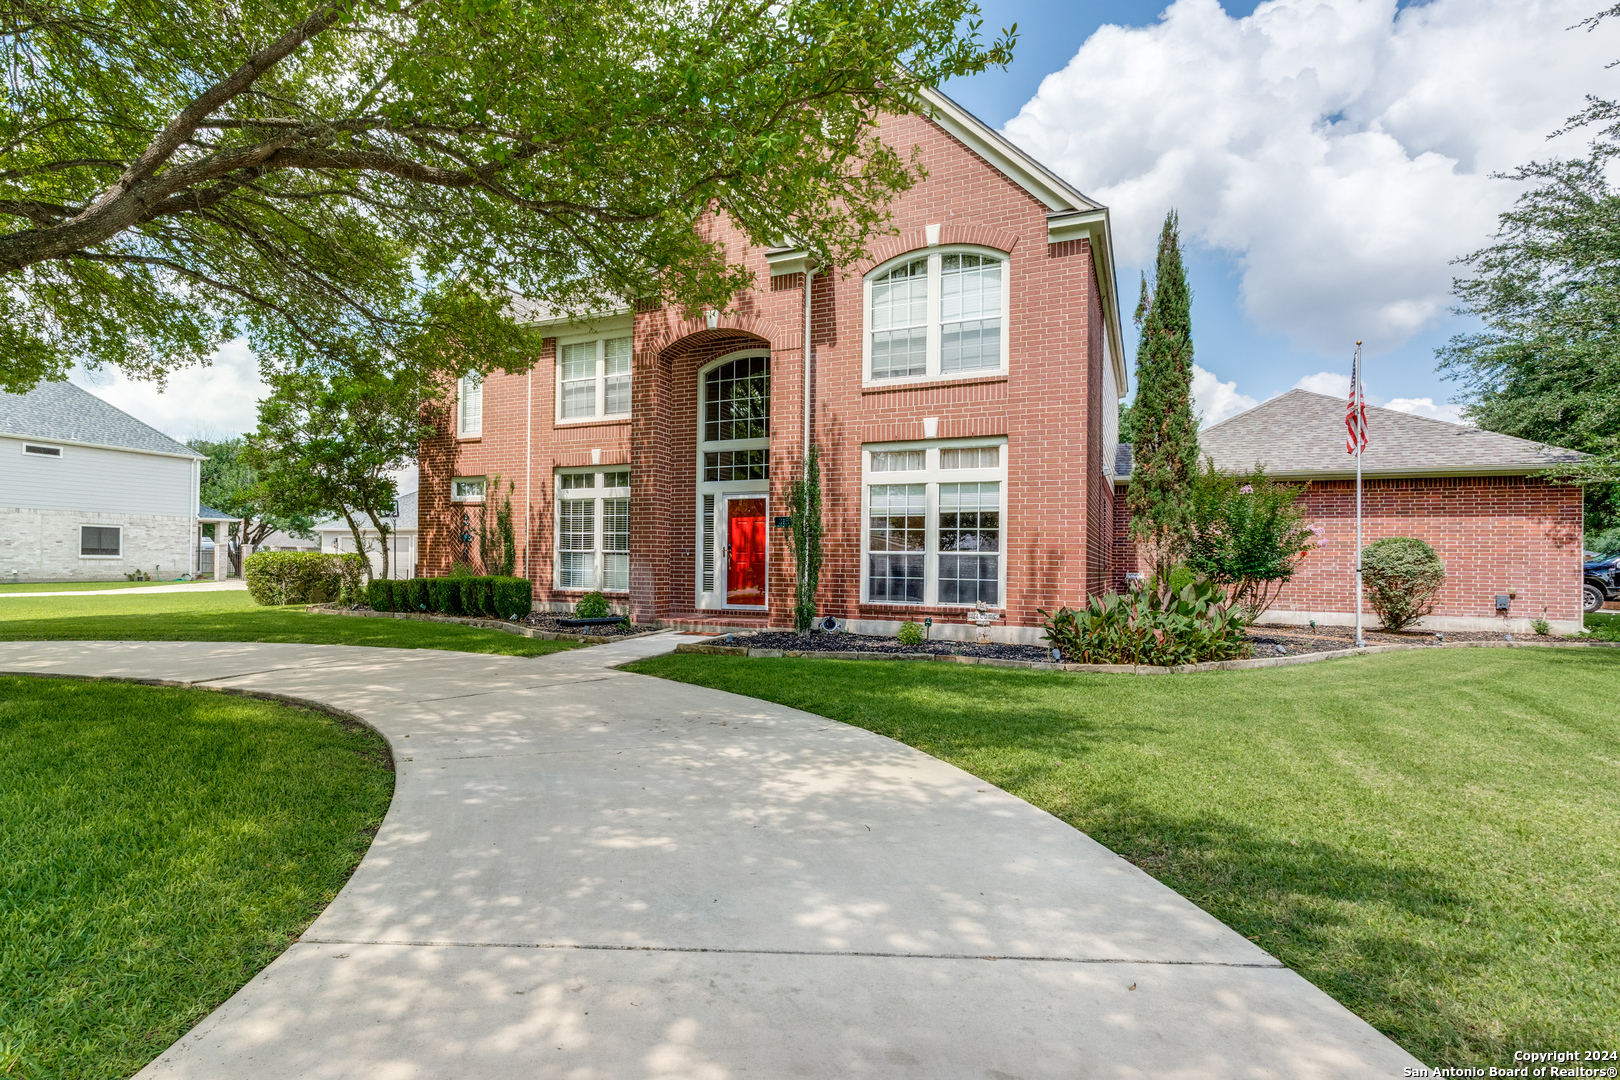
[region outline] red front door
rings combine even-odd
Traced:
[[[727,563],[726,604],[738,606],[766,606],[766,521],[767,503],[765,498],[738,498],[729,500],[727,506]]]

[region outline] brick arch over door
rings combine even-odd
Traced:
[[[769,322],[745,316],[735,319],[754,328],[721,325],[711,330],[702,319],[678,323],[691,331],[675,338],[659,332],[637,341],[632,430],[631,608],[639,618],[659,619],[691,613],[695,605],[696,499],[696,456],[698,412],[698,372],[710,362],[731,353],[753,350],[768,351],[772,357],[772,406],[773,456],[780,438],[798,443],[798,425],[783,419],[798,408],[798,334],[792,336],[791,347],[755,331],[775,329]],[[778,578],[785,559],[772,549],[769,591],[773,612],[785,590]],[[781,498],[773,475],[772,503]]]

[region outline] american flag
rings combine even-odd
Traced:
[[[1368,442],[1366,408],[1360,376],[1360,342],[1358,342],[1353,362],[1352,383],[1347,404],[1346,420],[1347,434],[1346,447],[1347,453],[1353,455],[1365,449]]]

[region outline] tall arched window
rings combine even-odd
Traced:
[[[1007,334],[1005,315],[1007,292],[1006,260],[1001,255],[977,250],[958,250],[907,257],[874,273],[867,281],[867,381],[957,376],[1005,371]]]

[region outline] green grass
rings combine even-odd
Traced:
[[[642,661],[633,670],[780,702],[894,737],[991,781],[1088,833],[1255,941],[1430,1065],[1508,1065],[1515,1049],[1620,1048],[1620,659],[1615,650],[1548,649],[1419,651],[1287,668],[1155,677],[1051,674],[938,664],[760,659],[674,655]]]
[[[84,581],[58,582],[0,583],[0,595],[42,592],[83,591],[138,588],[168,585],[203,584],[202,579],[193,582],[157,581],[113,581],[91,582]]]
[[[349,617],[308,613],[301,607],[258,607],[245,591],[0,599],[0,640],[166,640],[288,642],[436,649],[502,655],[539,656],[575,647],[574,643],[528,638],[492,630],[423,621]]]
[[[330,902],[363,855],[390,801],[394,778],[377,734],[318,713],[217,693],[112,683],[0,677],[0,1076],[117,1077],[135,1072],[260,971]]]
[[[1584,626],[1591,631],[1594,637],[1604,640],[1615,641],[1620,641],[1620,612],[1614,611],[1601,611],[1585,614],[1584,619]]]

